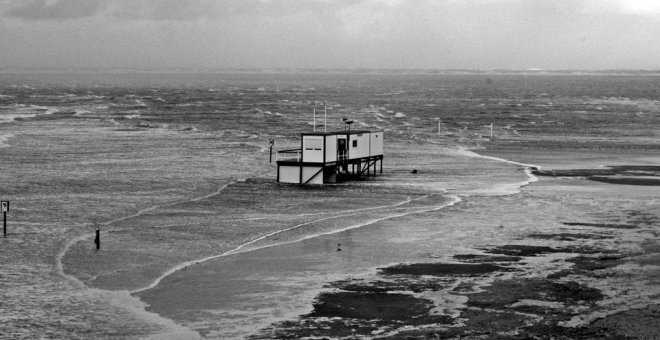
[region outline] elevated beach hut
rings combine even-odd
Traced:
[[[301,133],[301,149],[282,150],[277,152],[277,181],[284,183],[309,184],[317,184],[334,183],[341,179],[362,176],[376,175],[379,166],[382,174],[383,146],[383,131],[371,131],[359,130],[357,131],[321,132]]]

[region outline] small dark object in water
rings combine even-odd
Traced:
[[[413,174],[417,174],[417,170],[415,169],[414,169],[410,172]]]
[[[96,250],[100,250],[100,227],[97,227],[95,233],[95,238],[94,242],[96,246]]]
[[[341,246],[341,245],[339,242],[337,246],[337,251],[342,251]]]

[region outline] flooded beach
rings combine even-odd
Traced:
[[[659,336],[660,272],[659,222],[660,132],[659,78],[653,76],[569,75],[507,75],[299,73],[135,74],[49,74],[9,73],[0,80],[0,199],[10,201],[7,236],[0,240],[1,338],[137,339],[404,338],[612,338],[651,339]],[[269,139],[278,150],[300,147],[299,134],[314,129],[343,130],[343,117],[350,117],[360,129],[385,131],[383,174],[328,186],[301,186],[276,183],[276,163],[269,163]],[[312,118],[312,109],[327,111],[327,127]],[[96,227],[101,231],[101,250],[93,244]]]

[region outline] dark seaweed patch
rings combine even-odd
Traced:
[[[520,335],[519,339],[554,339],[589,340],[595,339],[604,340],[631,340],[636,339],[617,334],[618,332],[614,329],[603,327],[576,327],[578,328],[563,327],[553,324],[538,323],[531,326],[528,326],[519,331]]]
[[[564,169],[542,170],[537,169],[532,171],[533,175],[556,177],[583,177],[589,180],[594,181],[612,184],[637,185],[648,186],[660,186],[660,167],[656,166],[641,166],[625,165],[623,166],[613,166],[601,169]]]
[[[435,291],[442,289],[442,287],[437,281],[415,280],[402,280],[386,281],[380,280],[368,282],[360,280],[347,280],[337,281],[330,284],[329,287],[354,292],[361,292],[384,293],[396,291],[410,291],[414,292]]]
[[[614,175],[618,173],[615,169],[569,169],[563,170],[557,169],[559,170],[533,170],[532,174],[539,176],[560,177],[586,177],[596,175],[606,176],[609,175]]]
[[[588,302],[592,302],[603,299],[603,295],[598,289],[587,287],[575,282],[557,282],[545,279],[525,279],[521,280],[513,280],[497,281],[483,292],[469,295],[468,306],[482,308],[502,309],[509,308],[510,305],[521,300],[527,299],[567,303]]]
[[[435,263],[416,263],[414,264],[402,264],[379,269],[382,274],[387,275],[418,275],[441,276],[466,275],[479,275],[499,271],[510,271],[510,269],[488,263],[472,264]]]
[[[594,223],[572,222],[562,222],[563,225],[570,226],[578,226],[593,227],[597,228],[618,229],[634,229],[638,228],[638,226],[629,224],[616,224]]]
[[[622,263],[623,263],[624,256],[615,256],[587,257],[581,256],[570,259],[566,261],[574,263],[573,268],[574,270],[591,271],[600,270],[609,268],[614,267]]]
[[[584,234],[562,233],[555,234],[531,234],[526,236],[530,238],[540,239],[566,241],[573,241],[579,239],[587,239],[600,240],[604,239],[613,238],[610,236],[590,234]]]
[[[539,246],[517,245],[504,245],[486,251],[489,253],[509,255],[510,256],[520,256],[529,257],[544,254],[562,252],[562,250],[546,246]]]
[[[589,247],[577,246],[558,248],[554,248],[546,246],[511,245],[505,245],[486,250],[486,252],[496,254],[501,254],[513,256],[535,257],[535,256],[553,253],[569,253],[592,254],[604,251],[601,249]]]
[[[615,166],[609,166],[609,168],[619,171],[625,172],[623,171],[632,172],[634,171],[639,172],[652,172],[659,173],[660,171],[660,166],[650,165],[619,165]]]
[[[378,329],[395,329],[406,326],[433,324],[451,325],[454,321],[451,317],[442,315],[432,315],[430,312],[434,305],[432,301],[405,294],[392,293],[346,292],[321,293],[315,301],[312,313],[303,316],[297,320],[285,321],[277,323],[268,328],[262,330],[260,334],[251,336],[250,339],[295,339],[311,337],[322,338],[340,338],[359,335],[370,335]]]
[[[265,339],[263,340],[280,339],[322,338],[320,339],[343,338],[359,334],[369,334],[385,324],[379,321],[366,323],[360,320],[334,318],[333,319],[302,318],[294,321],[285,321],[274,324],[267,328],[261,330],[259,334],[249,336],[248,339],[252,340]]]
[[[628,336],[628,338],[620,337],[622,339],[657,339],[660,331],[660,305],[656,304],[652,304],[643,308],[630,310],[608,316],[604,318],[595,321],[591,326],[596,328],[614,331],[618,334]]]
[[[511,311],[504,311],[498,310],[484,312],[486,311],[472,310],[468,309],[461,313],[461,318],[466,318],[463,329],[469,334],[484,334],[486,335],[499,332],[506,332],[516,328],[528,321],[532,319],[530,316],[521,315]]]
[[[513,256],[497,256],[474,254],[459,254],[452,257],[457,260],[466,262],[471,263],[498,262],[516,262],[520,261],[523,257]]]
[[[338,292],[336,293],[323,293],[318,296],[317,300],[314,304],[314,311],[307,316],[314,317],[336,317],[369,320],[379,319],[380,320],[395,320],[404,321],[410,323],[420,324],[428,321],[430,311],[434,306],[431,300],[417,298],[406,294],[392,293],[388,294],[355,292]]]
[[[612,184],[634,185],[645,186],[660,186],[660,178],[644,177],[615,176],[591,176],[587,179],[594,181]]]

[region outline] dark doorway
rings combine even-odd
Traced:
[[[342,138],[338,138],[337,141],[337,160],[340,161],[346,160],[347,146],[346,139]]]

